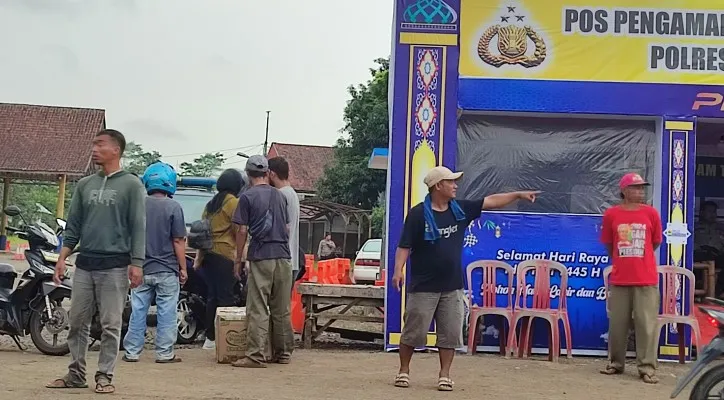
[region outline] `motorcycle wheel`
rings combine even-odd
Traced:
[[[182,292],[179,297],[179,300],[177,304],[177,343],[185,345],[192,344],[194,343],[200,332],[200,328],[196,317],[190,307],[189,302],[188,293]]]
[[[58,334],[69,329],[69,314],[62,306],[63,301],[70,298],[60,291],[56,291],[50,294],[50,301],[52,309],[52,313],[57,322],[51,326],[47,324],[47,314],[45,302],[40,310],[32,312],[29,322],[29,327],[31,339],[38,350],[44,354],[55,356],[63,356],[69,354],[69,346],[67,342],[67,338],[61,343],[56,343]],[[43,328],[46,328],[49,332],[53,334],[53,342],[48,342],[42,335]]]
[[[719,365],[704,373],[701,377],[695,384],[691,392],[689,399],[692,400],[705,400],[711,398],[720,398],[724,390],[724,388],[720,388],[718,393],[710,393],[717,385],[724,382],[724,365]],[[714,396],[716,397],[709,397]]]

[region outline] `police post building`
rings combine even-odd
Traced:
[[[495,192],[522,189],[538,189],[545,191],[534,204],[521,202],[504,211],[485,213],[467,229],[463,252],[463,265],[480,259],[501,260],[514,266],[521,261],[539,257],[558,261],[569,267],[569,287],[564,295],[553,276],[552,304],[556,306],[560,296],[567,295],[574,354],[606,355],[608,326],[602,272],[611,263],[599,241],[602,212],[619,201],[617,182],[625,172],[636,171],[652,184],[648,200],[660,211],[667,237],[659,252],[660,263],[691,269],[693,262],[693,228],[700,198],[724,198],[723,163],[724,149],[724,91],[719,87],[724,81],[724,4],[701,0],[674,1],[660,0],[547,0],[396,0],[391,71],[386,260],[388,281],[392,279],[394,254],[407,210],[423,200],[427,190],[422,181],[427,170],[441,164],[465,172],[457,196],[476,199]],[[405,295],[388,286],[386,301],[386,347],[391,350],[399,344]],[[481,350],[498,343],[500,327],[496,318],[487,316],[481,328]],[[669,327],[662,333],[661,356],[678,354],[676,329]],[[533,346],[547,352],[547,330],[539,328]],[[479,301],[481,274],[466,284]],[[499,299],[505,302],[506,280],[499,276]],[[676,296],[683,300],[686,290],[680,286]],[[427,344],[434,345],[434,325]]]

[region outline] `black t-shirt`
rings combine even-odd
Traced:
[[[463,289],[464,283],[461,263],[462,249],[466,229],[470,222],[480,217],[483,201],[461,200],[457,202],[465,213],[465,219],[457,222],[450,206],[445,212],[433,211],[436,223],[441,237],[432,243],[424,239],[425,225],[423,203],[418,204],[410,210],[406,218],[399,247],[411,249],[410,264],[410,275],[408,291],[413,292],[445,292]]]

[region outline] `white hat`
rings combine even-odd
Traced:
[[[437,166],[429,171],[425,177],[423,182],[430,188],[434,186],[438,183],[444,180],[456,180],[460,178],[463,174],[463,172],[452,172],[449,168],[442,166]]]

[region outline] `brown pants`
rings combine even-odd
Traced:
[[[246,356],[253,361],[261,363],[267,361],[271,352],[273,357],[290,357],[294,348],[294,335],[291,324],[290,311],[291,283],[291,261],[287,259],[275,259],[250,262],[250,266],[246,309],[247,313],[247,347]],[[271,336],[272,349],[269,349],[269,336]]]
[[[636,357],[639,374],[645,374],[653,376],[658,365],[657,361],[658,347],[657,340],[659,336],[656,330],[660,299],[658,286],[620,286],[610,285],[608,290],[609,318],[609,334],[608,339],[610,366],[620,371],[624,370],[630,324],[633,318],[636,346]]]

